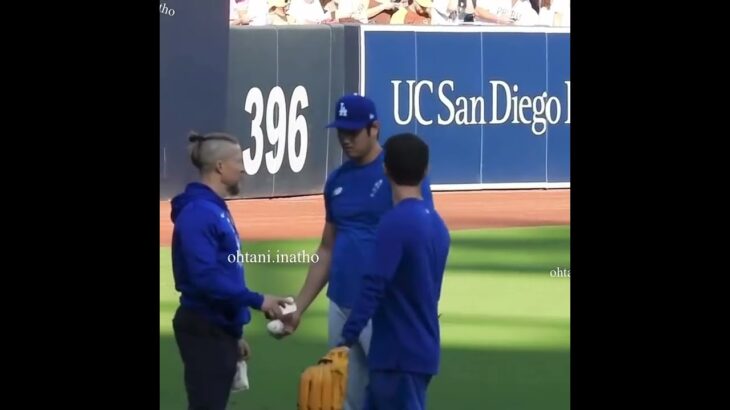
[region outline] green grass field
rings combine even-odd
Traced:
[[[570,406],[570,279],[551,277],[550,271],[557,268],[570,269],[570,227],[553,227],[452,231],[452,246],[444,282],[440,306],[442,331],[442,356],[441,373],[433,379],[428,395],[429,409],[552,410],[567,410]],[[307,313],[295,335],[278,342],[266,334],[266,319],[254,310],[254,320],[245,328],[252,350],[252,358],[249,364],[250,391],[232,395],[230,409],[265,410],[295,410],[299,374],[327,351],[326,299],[323,292]],[[162,247],[160,254],[160,410],[183,410],[186,402],[182,379],[182,368],[171,327],[172,316],[179,303],[173,285],[169,248]],[[303,282],[308,267],[303,264],[246,264],[247,280],[253,290],[275,294],[295,294]],[[315,251],[317,240],[244,242],[244,251],[251,253]]]

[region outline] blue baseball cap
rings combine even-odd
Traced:
[[[325,128],[334,128],[352,131],[358,131],[367,127],[377,120],[377,114],[374,102],[366,97],[356,94],[346,95],[339,99],[335,107],[335,120]]]

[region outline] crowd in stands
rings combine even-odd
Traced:
[[[394,2],[389,0],[230,0],[230,21],[231,26],[250,25],[254,26],[273,25],[347,23],[368,24],[447,25],[472,24],[562,27],[570,27],[570,0],[398,0]]]

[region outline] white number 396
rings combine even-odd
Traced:
[[[284,93],[281,87],[276,86],[269,93],[266,106],[266,127],[267,141],[274,147],[266,153],[266,168],[271,175],[278,172],[284,160],[284,154],[288,152],[289,166],[294,173],[300,172],[304,165],[307,151],[308,133],[306,118],[302,114],[297,115],[299,107],[303,109],[308,108],[308,98],[306,89],[302,86],[297,86],[292,93],[288,116],[286,114],[286,102]],[[262,127],[264,101],[262,92],[257,86],[248,91],[245,101],[245,111],[254,116],[251,127],[251,136],[254,140],[255,153],[251,154],[252,149],[248,148],[242,151],[245,172],[249,175],[255,175],[259,170],[264,154],[264,135]],[[300,145],[297,153],[297,145]]]

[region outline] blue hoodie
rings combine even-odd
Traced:
[[[171,200],[172,209],[171,216],[174,226],[172,245],[172,264],[176,290],[181,293],[180,302],[181,306],[199,313],[231,335],[239,339],[242,335],[243,326],[251,320],[250,307],[260,310],[264,299],[263,295],[249,290],[246,285],[243,266],[240,255],[240,239],[225,201],[207,186],[200,183],[190,183],[184,192]]]

